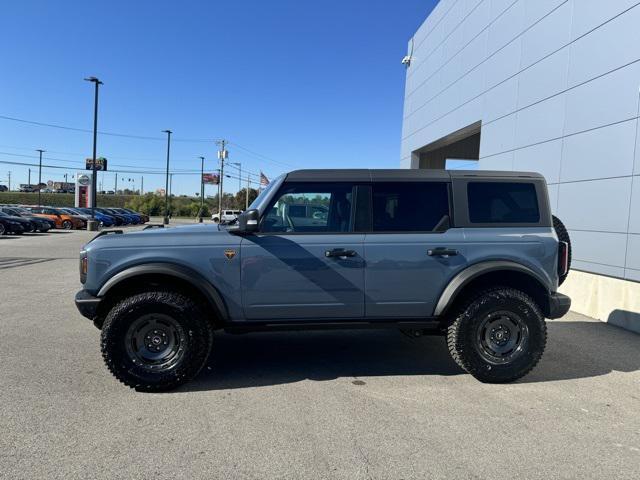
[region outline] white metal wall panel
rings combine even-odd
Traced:
[[[601,179],[589,181],[564,183],[560,184],[558,210],[559,215],[572,229],[619,233],[627,233],[628,208],[612,208],[617,205],[628,206],[630,201],[631,187],[631,177],[609,179]]]
[[[544,175],[548,183],[555,184],[559,183],[560,164],[560,160],[562,156],[562,139],[558,139],[551,141],[542,143],[525,148],[515,150],[514,155],[514,170],[525,171],[532,171],[540,173]],[[554,201],[551,205],[555,205]]]
[[[573,0],[573,12],[572,39],[576,39],[602,24],[621,14],[639,3],[638,0]]]
[[[567,69],[568,49],[563,49],[543,59],[527,68],[523,69],[517,78],[519,83],[518,107],[524,107],[564,91],[567,84]]]
[[[540,171],[547,178],[552,208],[564,219],[574,240],[575,268],[640,281],[640,138],[637,121],[640,90],[640,6],[639,0],[442,0],[414,36],[414,60],[407,72],[401,154],[401,166],[412,167],[412,152],[477,121],[482,121],[479,167],[484,169]]]
[[[627,121],[566,137],[564,141],[560,182],[565,182],[601,178],[603,174],[603,169],[606,168],[606,176],[611,177],[630,176],[633,168],[635,145],[635,135],[637,127],[637,120]]]

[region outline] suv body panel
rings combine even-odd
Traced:
[[[331,235],[310,233],[299,235],[277,235],[269,234],[248,236],[243,239],[241,248],[242,262],[241,286],[245,316],[248,320],[265,319],[305,319],[362,318],[364,314],[364,234]],[[332,249],[354,250],[355,255],[350,257],[327,257],[326,252]]]

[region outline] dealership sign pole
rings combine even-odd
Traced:
[[[87,223],[87,229],[92,231],[97,230],[98,224],[95,219],[96,197],[97,184],[96,165],[97,134],[98,97],[99,85],[104,84],[98,78],[94,77],[85,78],[85,80],[94,83],[95,87],[94,106],[93,144],[92,167],[91,190],[90,194],[91,198],[91,219]]]

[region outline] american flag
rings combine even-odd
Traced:
[[[263,172],[261,170],[260,175],[260,185],[261,187],[265,187],[269,185],[269,180]]]

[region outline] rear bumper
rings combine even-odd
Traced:
[[[571,304],[571,299],[567,296],[560,293],[555,292],[550,294],[548,298],[549,301],[547,318],[551,319],[555,319],[559,318],[563,316],[569,311]]]
[[[101,298],[93,296],[85,290],[81,290],[76,293],[75,299],[75,303],[78,310],[83,316],[93,321],[96,317],[98,308],[102,300]]]

